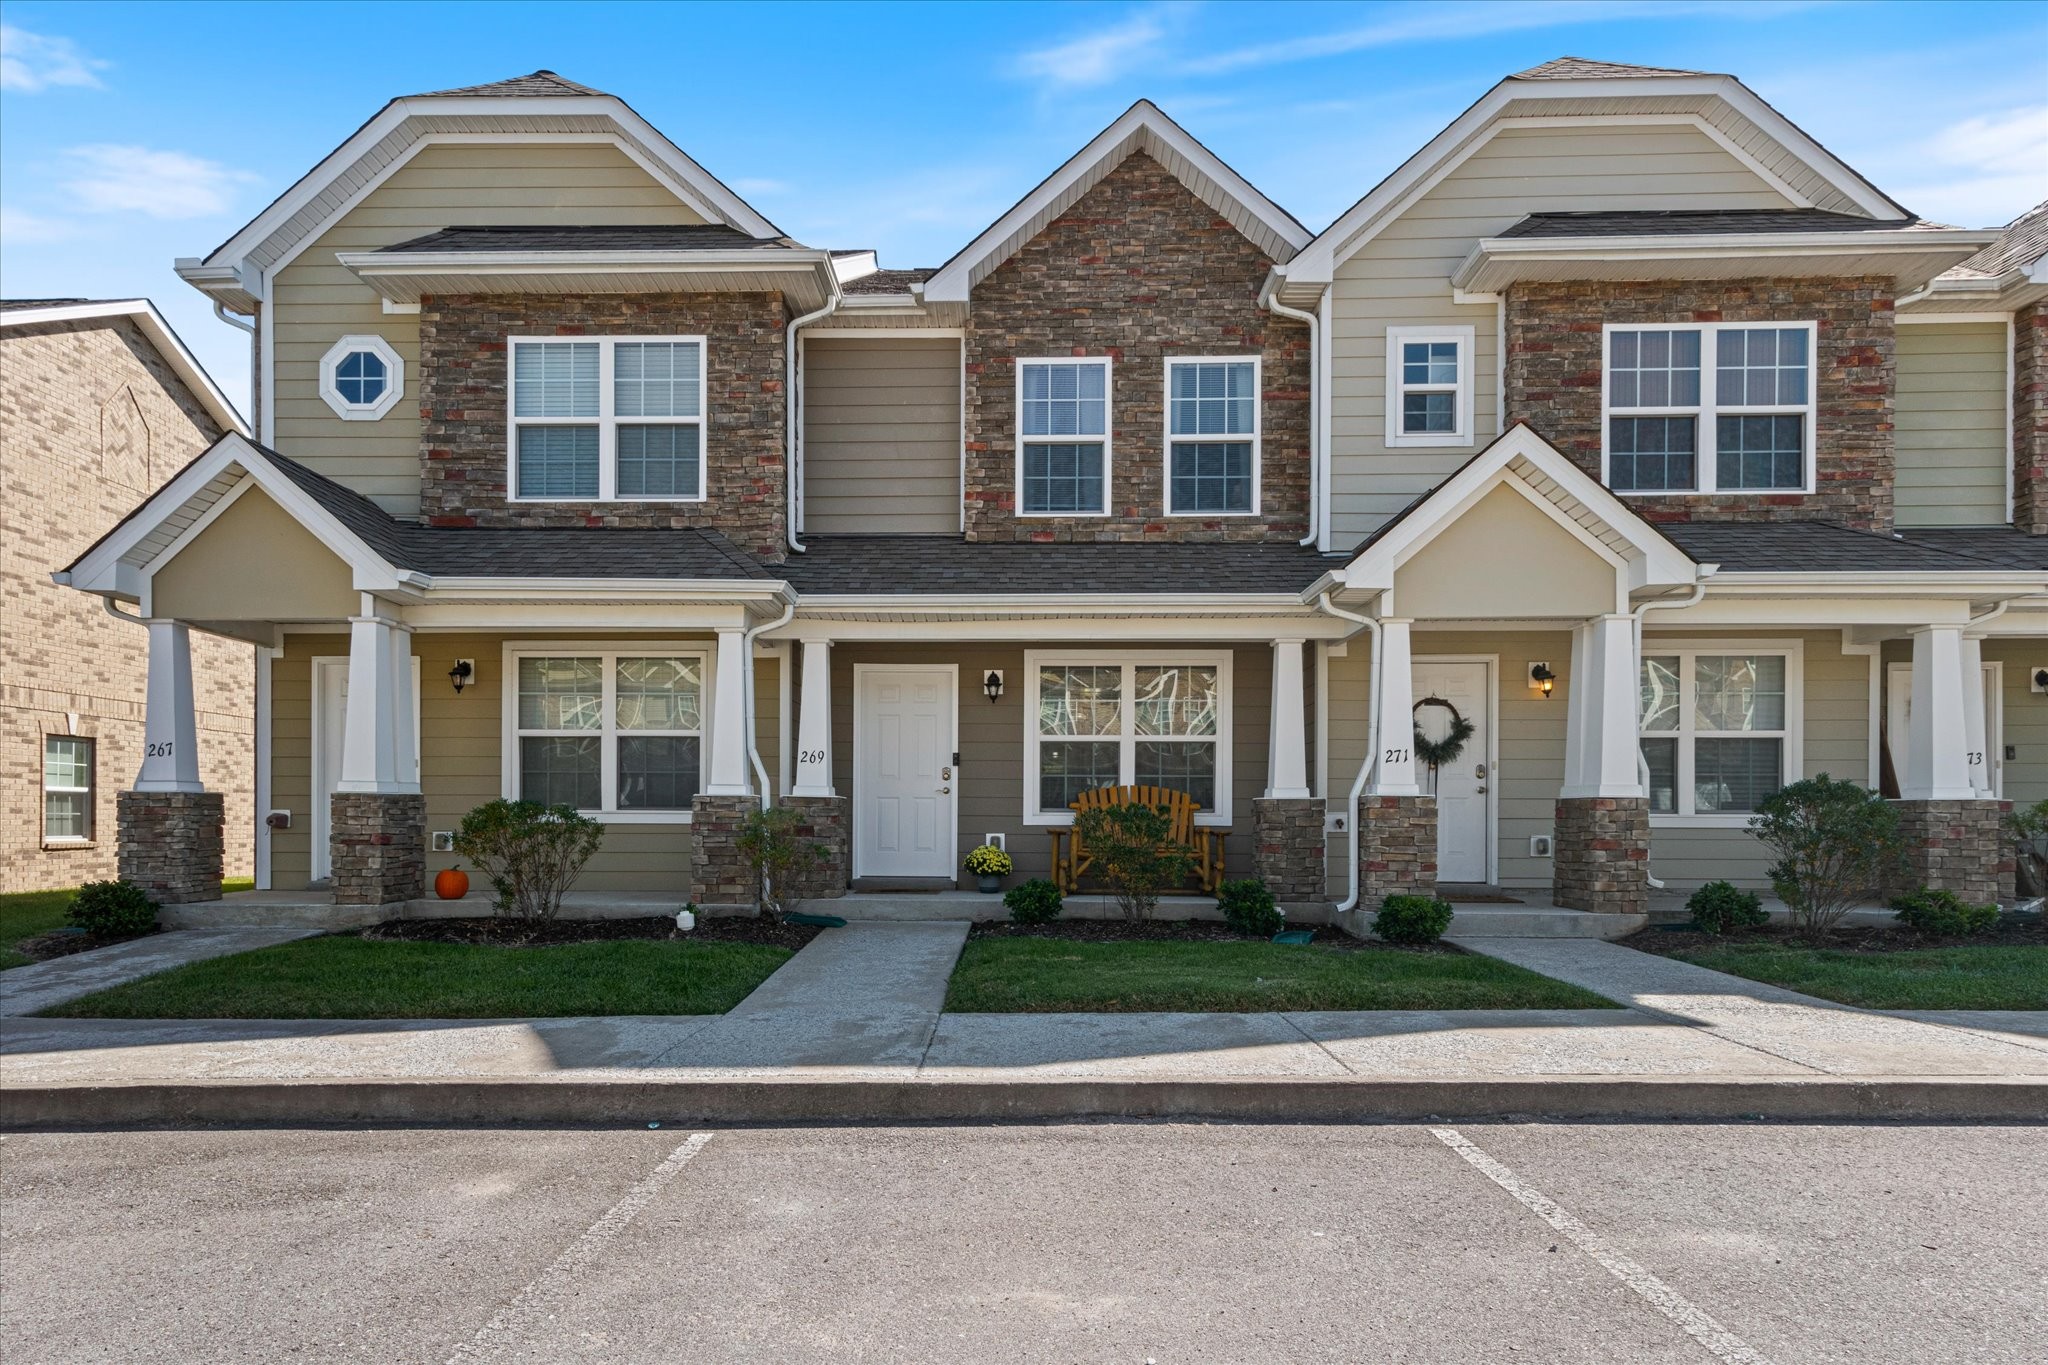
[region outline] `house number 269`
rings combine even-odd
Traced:
[[[825,762],[826,756],[825,751],[819,750],[811,751],[800,751],[799,760],[800,764],[806,766],[821,764]]]

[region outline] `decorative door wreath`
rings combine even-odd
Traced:
[[[1414,727],[1413,747],[1417,758],[1428,764],[1433,776],[1441,766],[1456,761],[1477,727],[1466,719],[1450,701],[1436,696],[1427,696],[1414,703],[1412,714],[1420,713],[1424,707],[1438,707],[1449,713],[1451,719],[1449,731],[1441,738],[1432,740],[1425,735],[1419,725]]]

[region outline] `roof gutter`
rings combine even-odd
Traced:
[[[830,315],[838,308],[844,297],[835,273],[826,303],[819,309],[791,320],[785,328],[785,443],[785,540],[790,549],[799,554],[808,552],[800,541],[798,526],[803,506],[802,433],[802,388],[799,359],[798,334],[801,328]]]
[[[1321,540],[1322,472],[1327,461],[1329,411],[1324,359],[1326,330],[1319,315],[1281,304],[1276,294],[1279,271],[1269,271],[1259,294],[1259,304],[1277,316],[1301,322],[1308,328],[1310,348],[1310,450],[1309,505],[1307,511],[1308,533],[1297,542],[1304,546],[1316,546]]]

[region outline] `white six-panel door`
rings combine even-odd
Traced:
[[[854,875],[858,877],[949,878],[956,876],[958,773],[955,763],[958,675],[954,667],[857,665],[855,671]]]
[[[1493,667],[1487,660],[1442,660],[1416,659],[1412,672],[1415,701],[1437,696],[1451,703],[1475,728],[1457,760],[1442,766],[1435,776],[1438,813],[1438,881],[1459,884],[1485,884],[1491,881],[1490,856],[1493,831],[1493,780],[1489,761],[1492,750],[1490,693]],[[1450,717],[1438,707],[1422,707],[1415,718],[1434,737],[1441,737]],[[1426,766],[1419,765],[1418,779],[1428,792],[1430,780]]]

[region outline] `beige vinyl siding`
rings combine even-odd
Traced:
[[[1502,130],[1337,269],[1331,298],[1333,531],[1338,548],[1351,546],[1456,469],[1497,434],[1497,306],[1455,304],[1449,278],[1479,239],[1496,235],[1529,213],[1547,211],[1789,207],[1784,197],[1698,129],[1680,124]],[[1475,329],[1474,440],[1468,445],[1390,449],[1385,445],[1386,330],[1389,325],[1466,325]]]
[[[1896,345],[1895,433],[1896,447],[1896,520],[1901,526],[1989,525],[2007,522],[2008,400],[2008,327],[2003,321],[1899,326]]]
[[[1982,647],[1984,662],[2002,664],[2002,733],[1992,740],[2001,757],[2003,796],[2021,808],[2048,799],[2048,698],[2031,691],[2032,671],[2048,666],[2048,642],[2013,638],[1986,639]],[[2013,751],[2011,759],[2001,756],[2008,747]]]
[[[378,249],[456,224],[692,224],[704,220],[615,147],[599,143],[542,143],[519,145],[429,145],[302,251],[277,277],[268,325],[275,326],[275,443],[280,450],[365,493],[396,515],[417,515],[419,509],[418,316],[383,313],[380,296],[337,263],[336,252]],[[322,356],[342,335],[379,334],[405,362],[405,397],[378,421],[343,421],[320,399],[318,368]]]
[[[804,529],[808,534],[913,533],[956,534],[960,528],[961,352],[958,338],[834,339],[813,335],[804,339]]]

